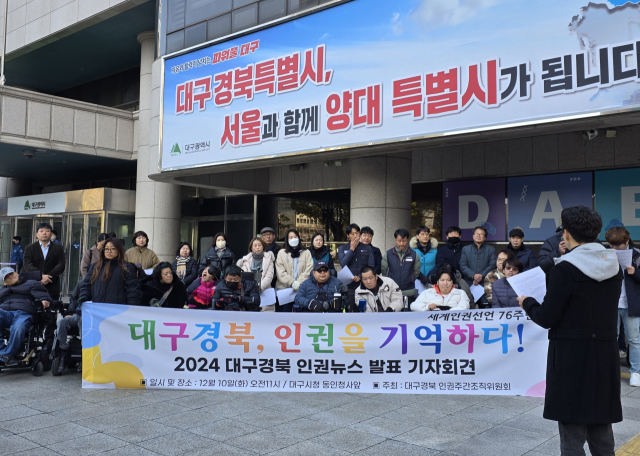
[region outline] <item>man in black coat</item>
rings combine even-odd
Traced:
[[[40,281],[45,287],[53,300],[59,299],[60,293],[60,276],[63,272],[65,268],[65,255],[62,245],[56,244],[51,241],[52,233],[52,228],[50,224],[46,223],[38,224],[36,236],[38,241],[27,246],[24,253],[24,262],[23,271],[30,272],[38,271],[42,273],[42,277]]]
[[[557,230],[555,234],[546,240],[540,249],[538,256],[538,264],[545,273],[548,274],[555,264],[554,259],[560,257],[566,253],[567,247],[563,237],[563,229],[561,225]]]
[[[463,246],[460,240],[461,233],[461,229],[455,226],[451,226],[446,231],[445,236],[446,234],[447,243],[443,246],[438,248],[436,256],[436,266],[427,274],[429,275],[436,274],[437,270],[444,264],[451,264],[457,272],[459,269],[459,264]]]
[[[214,306],[214,310],[251,311],[260,311],[260,293],[258,285],[252,281],[242,280],[242,269],[235,265],[227,268],[224,280],[217,285],[213,298]]]
[[[620,297],[623,275],[615,252],[595,242],[602,227],[602,220],[597,212],[584,206],[563,209],[561,217],[567,251],[549,273],[547,291],[542,305],[532,298],[522,296],[517,299],[534,323],[549,329],[549,343],[547,364],[545,405],[543,415],[546,419],[558,421],[562,455],[584,455],[583,447],[586,439],[593,455],[614,456],[614,442],[612,424],[622,421],[620,365],[617,343],[618,302]]]

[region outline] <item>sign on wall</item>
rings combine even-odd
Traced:
[[[459,226],[462,230],[462,241],[472,241],[473,229],[477,226],[484,226],[488,231],[487,241],[504,241],[506,237],[505,178],[494,179],[447,182],[443,183],[443,240],[446,240],[445,230],[451,226]]]
[[[34,215],[43,214],[64,213],[66,208],[66,193],[55,193],[8,198],[7,216]]]
[[[596,209],[601,215],[603,222],[603,228],[599,239],[604,240],[606,231],[610,228],[616,226],[624,226],[630,233],[632,239],[640,239],[640,168],[595,172]]]
[[[161,139],[162,145],[161,170],[166,170],[265,158],[415,138],[444,133],[455,134],[471,129],[505,126],[526,121],[539,122],[579,115],[599,115],[637,105],[640,28],[627,26],[638,21],[638,2],[594,0],[553,0],[498,2],[444,2],[436,9],[429,0],[356,0],[243,36],[164,60]],[[513,27],[513,18],[517,18],[527,26]]]
[[[330,392],[517,395],[544,396],[546,362],[548,344],[547,331],[530,321],[522,309],[472,310],[456,312],[338,314],[200,311],[88,303],[83,306],[83,318],[92,323],[83,327],[83,388],[119,388],[229,390],[233,391]]]
[[[580,205],[592,208],[592,172],[536,176],[528,176],[508,179],[508,231],[520,226],[525,234],[525,241],[543,241],[553,235],[560,224],[560,216],[563,208]]]

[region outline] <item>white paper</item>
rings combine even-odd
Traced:
[[[152,275],[153,271],[153,268],[149,269],[145,269],[144,272],[148,275]]]
[[[260,295],[261,303],[260,302],[260,307],[264,307],[270,305],[276,304],[276,293],[274,288],[269,288],[267,289],[262,291]]]
[[[421,294],[422,292],[426,291],[426,287],[419,281],[421,280],[415,280],[415,287],[417,291],[417,295]]]
[[[470,285],[470,290],[474,299],[474,302],[477,302],[484,294],[484,287],[481,285]]]
[[[277,290],[277,295],[279,304],[282,305],[290,304],[294,302],[297,291],[294,291],[293,288],[285,288],[287,289],[283,289]]]
[[[631,266],[632,262],[632,256],[633,250],[631,249],[628,249],[624,250],[616,250],[618,261],[620,265],[623,269]]]
[[[344,267],[338,272],[337,277],[344,285],[347,285],[351,283],[354,276],[351,272],[348,267]]]
[[[538,303],[542,304],[546,293],[546,277],[540,266],[533,269],[516,275],[507,279],[507,280],[518,296],[525,296],[534,298]]]

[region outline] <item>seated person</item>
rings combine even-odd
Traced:
[[[342,282],[336,278],[330,275],[329,264],[323,261],[316,261],[313,267],[313,275],[303,282],[298,291],[295,297],[294,308],[299,307],[302,311],[325,312],[333,310],[334,293],[341,293]]]
[[[0,363],[8,364],[18,351],[27,332],[31,326],[30,318],[38,312],[36,301],[41,301],[45,310],[53,300],[44,286],[38,281],[20,279],[19,275],[11,268],[1,268],[0,273],[0,278],[5,286],[0,291],[0,328],[10,328],[10,336],[7,344],[0,349]]]
[[[155,267],[150,279],[143,281],[142,290],[143,294],[142,305],[148,305],[156,307],[173,308],[184,308],[187,302],[187,295],[185,287],[182,281],[173,270],[170,263],[166,262],[162,262]]]
[[[78,328],[81,335],[82,326],[81,308],[82,304],[79,300],[80,294],[80,284],[79,282],[70,297],[70,304],[62,319],[58,320],[57,325],[57,343],[60,348],[59,356],[60,360],[57,373],[60,375],[65,371],[68,364],[70,355],[69,353],[68,332],[74,328]]]
[[[511,258],[504,261],[503,266],[505,277],[493,283],[493,289],[492,308],[511,307],[520,307],[518,300],[517,301],[518,296],[506,279],[514,276],[524,271],[523,263],[519,259]]]
[[[215,310],[247,311],[260,311],[260,293],[258,284],[254,281],[242,280],[242,269],[235,265],[226,267],[224,281],[220,281],[217,286],[213,297],[214,307]]]
[[[361,285],[356,289],[355,296],[355,301],[358,305],[360,300],[366,300],[366,308],[365,312],[399,312],[403,310],[403,297],[402,292],[398,285],[390,278],[377,275],[374,268],[370,266],[364,266],[361,271]]]
[[[211,307],[213,298],[220,273],[219,269],[215,266],[210,266],[204,269],[200,278],[196,279],[187,290],[188,298],[185,308],[194,309],[207,309]]]
[[[443,265],[438,270],[436,277],[436,285],[432,288],[430,288],[421,293],[415,301],[411,305],[411,311],[458,310],[470,309],[470,303],[467,295],[461,289],[455,288],[455,275],[452,271],[452,267],[448,268]]]
[[[497,256],[496,269],[488,273],[484,280],[484,291],[487,302],[491,305],[492,299],[492,287],[494,282],[505,277],[504,271],[503,269],[504,265],[504,261],[511,258],[515,258],[514,252],[508,249],[503,249],[505,250],[500,251]]]

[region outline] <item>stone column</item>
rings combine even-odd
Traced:
[[[144,231],[149,235],[150,241],[149,247],[157,254],[160,260],[172,261],[175,257],[175,251],[179,243],[180,219],[181,214],[180,199],[180,188],[176,185],[156,182],[148,178],[149,174],[158,172],[157,152],[158,142],[159,109],[152,111],[152,106],[159,106],[160,94],[159,87],[155,88],[152,79],[152,74],[155,52],[155,35],[153,31],[139,33],[137,39],[141,45],[140,96],[139,119],[137,123],[138,146],[137,153],[136,212],[135,221],[135,229]]]
[[[23,196],[32,194],[32,184],[30,180],[18,178],[12,178],[0,177],[0,198],[6,198]]]
[[[397,228],[404,228],[410,231],[411,217],[411,179],[412,153],[408,152],[383,156],[376,156],[351,160],[351,207],[350,214],[351,222],[356,223],[361,227],[370,226],[374,232],[373,244],[384,252],[396,245],[392,235]]]

